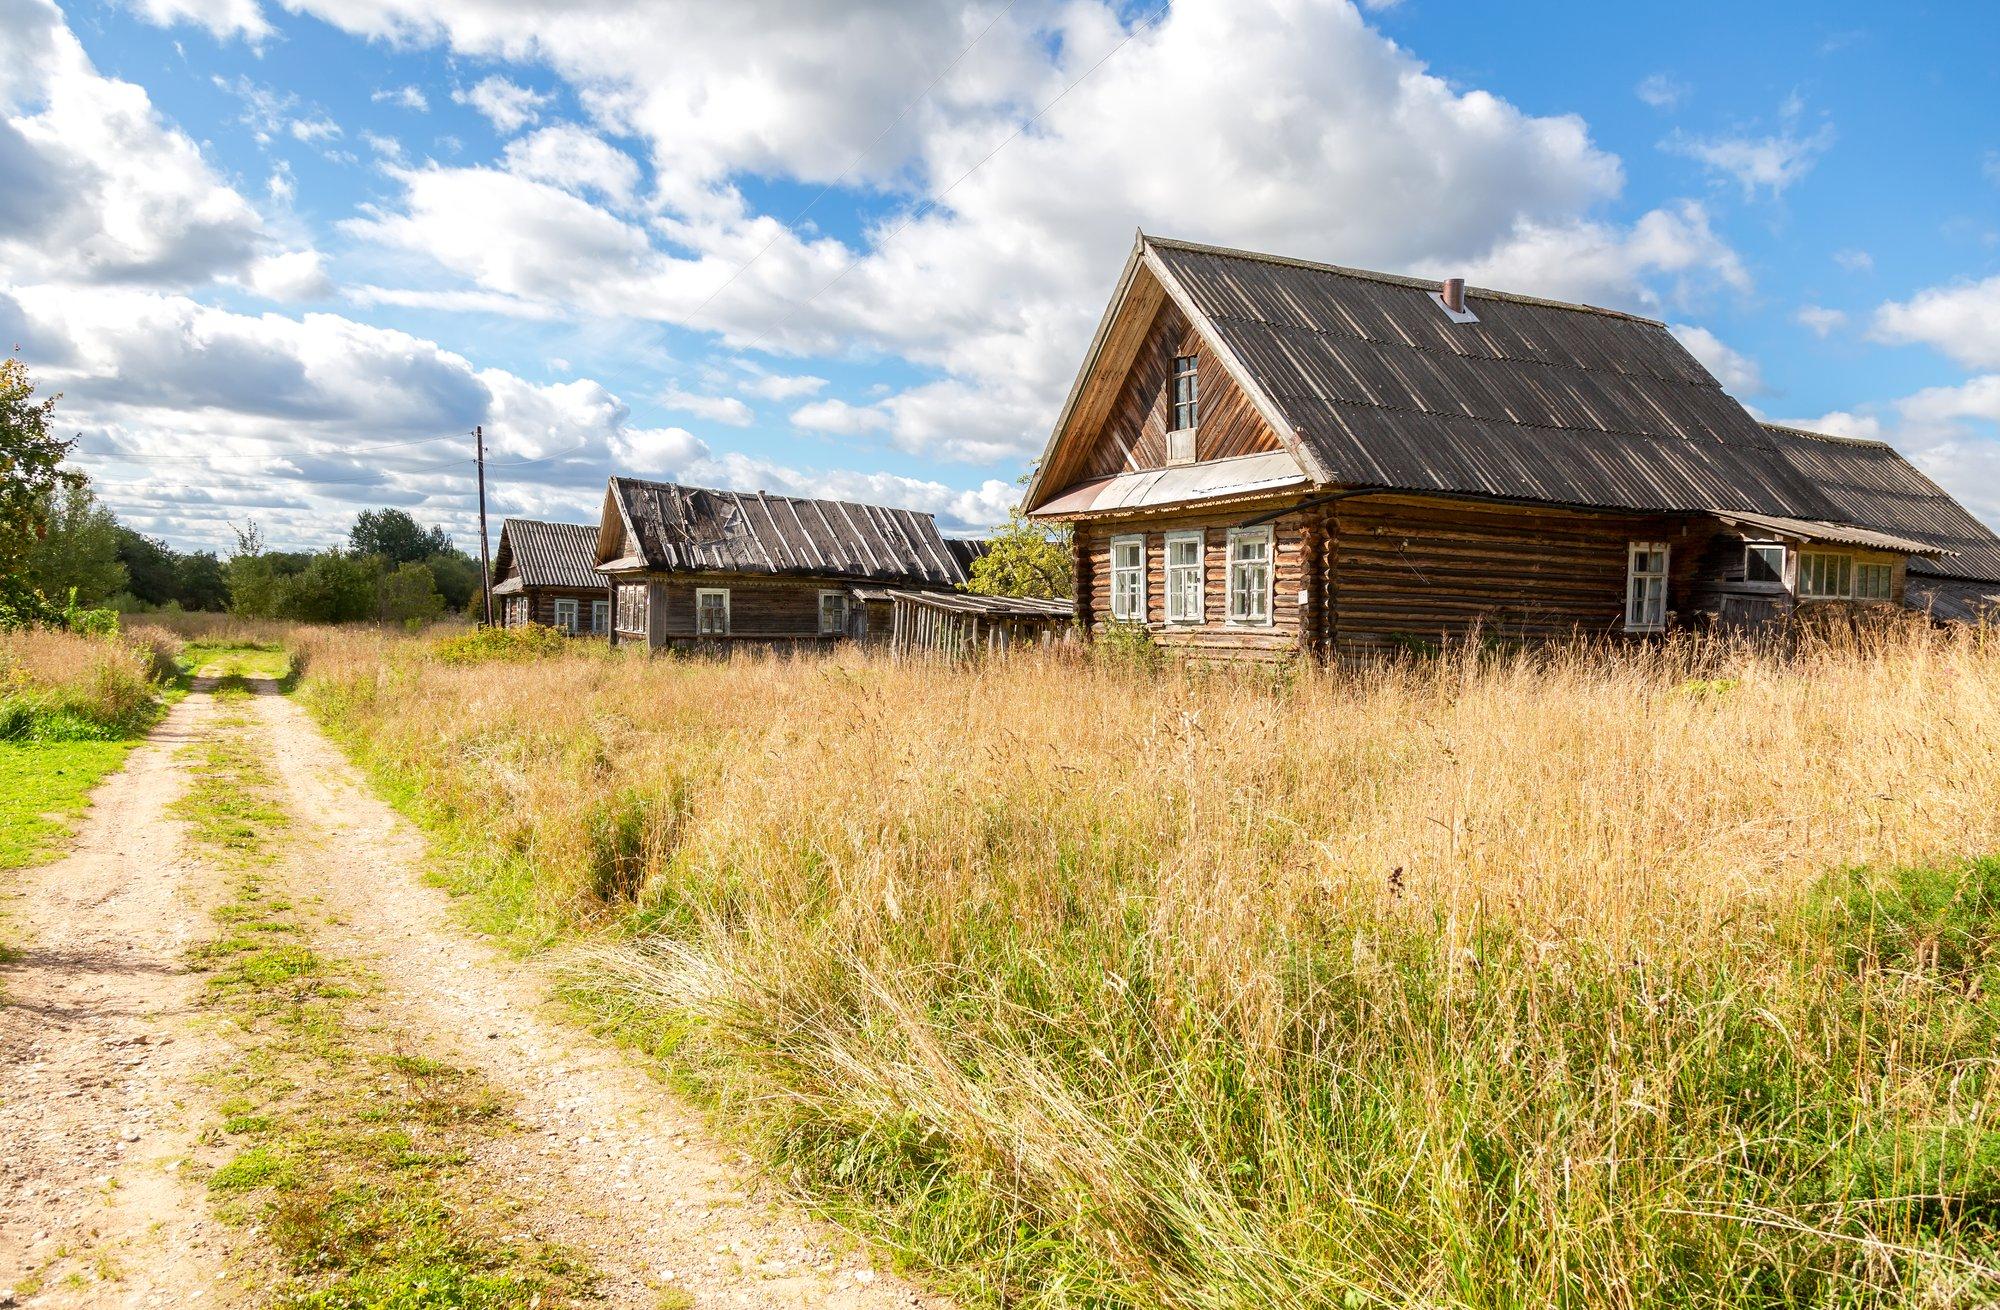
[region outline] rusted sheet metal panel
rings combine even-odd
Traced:
[[[1036,514],[1046,517],[1115,510],[1126,510],[1277,491],[1306,486],[1307,478],[1289,452],[1275,452],[1127,473],[1086,482],[1070,488],[1043,506]]]
[[[511,574],[523,587],[601,588],[609,580],[593,568],[598,526],[508,518],[503,524],[499,548],[493,563],[496,578],[507,579]],[[504,582],[494,588],[499,595]]]
[[[963,585],[966,572],[927,513],[829,500],[742,493],[614,477],[611,487],[633,528],[647,569],[662,571],[834,576],[947,586]]]

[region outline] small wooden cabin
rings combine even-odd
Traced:
[[[611,597],[608,580],[594,570],[593,559],[598,529],[593,525],[550,522],[511,518],[504,521],[493,562],[493,596],[498,609],[496,617],[504,627],[518,627],[533,622],[576,636],[606,637],[610,631]]]
[[[927,513],[837,501],[726,491],[614,476],[607,489],[601,521],[595,532],[592,563],[612,581],[614,643],[652,648],[749,644],[790,647],[822,647],[853,639],[888,638],[894,589],[956,590],[967,580],[963,566]]]
[[[1159,643],[1197,655],[1274,659],[1360,655],[1482,631],[1503,638],[1654,634],[1685,625],[1762,625],[1807,604],[1915,604],[1954,615],[2000,599],[2000,539],[1888,446],[1759,424],[1658,321],[1603,309],[1151,237],[1141,233],[1029,486],[1024,509],[1075,528],[1077,619],[1087,633],[1110,623],[1143,625]]]

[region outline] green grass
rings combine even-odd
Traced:
[[[114,741],[0,742],[0,869],[11,869],[41,862],[55,855],[60,842],[73,833],[75,821],[87,807],[89,793],[101,780],[121,767],[137,740]]]
[[[595,1276],[562,1247],[519,1235],[520,1221],[505,1189],[467,1165],[470,1149],[480,1140],[518,1130],[498,1092],[473,1072],[401,1049],[396,1033],[375,1029],[362,1009],[377,987],[365,971],[314,946],[310,921],[272,883],[291,823],[245,719],[232,713],[218,720],[214,737],[189,748],[195,781],[179,808],[208,857],[233,873],[234,896],[216,911],[217,936],[190,953],[193,965],[206,974],[208,1005],[227,1017],[240,1059],[222,1078],[227,1095],[217,1107],[210,1138],[233,1152],[206,1180],[221,1215],[264,1233],[283,1269],[271,1296],[275,1304],[331,1310],[436,1310],[566,1303],[587,1296]]]
[[[190,642],[182,650],[178,660],[187,675],[205,674],[233,679],[269,679],[286,682],[294,673],[294,658],[284,647],[274,644],[250,645],[243,644]]]

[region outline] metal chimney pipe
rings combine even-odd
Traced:
[[[1453,277],[1443,280],[1441,291],[1441,297],[1447,307],[1452,313],[1461,314],[1465,312],[1466,305],[1464,292],[1466,283],[1462,277]]]

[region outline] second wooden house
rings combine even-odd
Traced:
[[[518,627],[533,623],[555,628],[570,635],[607,636],[610,624],[610,594],[607,580],[592,567],[597,531],[593,525],[509,518],[504,521],[493,563],[493,596],[499,611],[495,615],[503,627]]]

